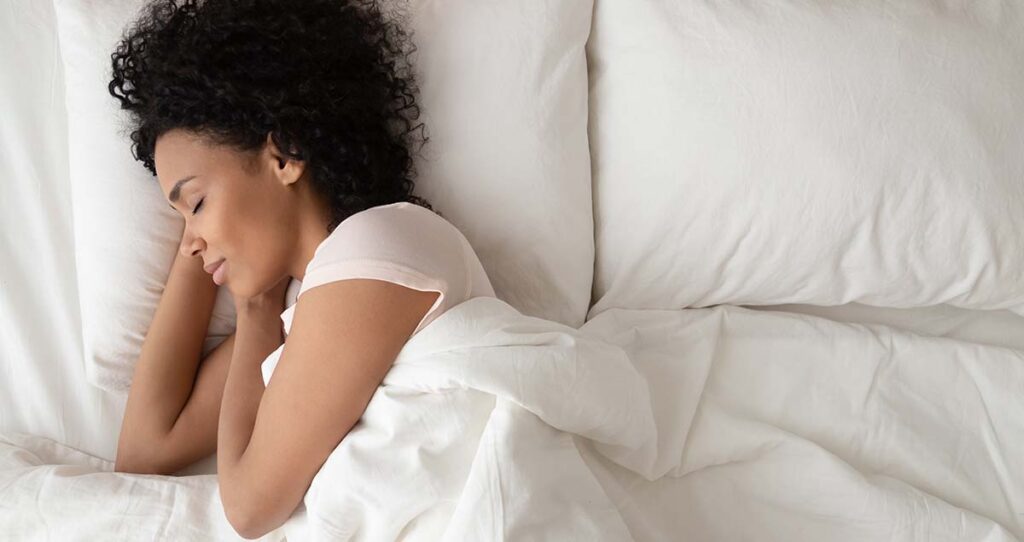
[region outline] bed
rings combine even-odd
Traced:
[[[331,457],[292,519],[259,540],[1024,540],[1024,131],[1024,7],[1015,2],[774,2],[769,4],[591,0],[523,5],[453,0],[409,3],[421,37],[424,103],[439,154],[424,164],[421,191],[468,235],[493,281],[499,299],[472,299],[432,323],[406,348],[368,409],[365,422]],[[103,191],[98,176],[107,157],[133,168],[113,132],[95,123],[110,110],[87,110],[86,80],[103,80],[87,40],[114,32],[139,2],[5,0],[0,15],[0,540],[238,540],[222,512],[213,455],[172,476],[114,473],[113,464],[131,366],[173,254],[174,216],[163,210],[164,237],[130,238],[109,224],[127,218],[108,198],[141,176],[137,169]],[[223,311],[211,324],[207,351],[231,331],[233,315]],[[160,207],[155,183],[132,194],[132,205]],[[492,54],[452,56],[470,42]],[[135,291],[119,268],[147,278]],[[432,432],[416,433],[423,416],[435,421]],[[132,248],[113,265],[109,255]]]

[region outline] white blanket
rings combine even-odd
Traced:
[[[157,541],[241,540],[227,521],[219,497],[216,475],[178,477],[113,473],[113,462],[91,456],[46,438],[18,433],[0,435],[0,540],[26,542],[118,540],[123,541]],[[282,540],[280,533],[272,533],[266,540]]]
[[[648,383],[656,417],[658,449],[651,464],[646,454],[638,454],[637,470],[649,476],[664,476],[655,483],[607,461],[580,439],[580,449],[637,540],[877,541],[1004,541],[1024,538],[1024,353],[1009,348],[910,333],[886,326],[842,323],[807,315],[723,306],[696,310],[613,310],[602,313],[581,328],[585,333],[622,346]]]
[[[315,478],[305,499],[311,540],[363,539],[388,540],[415,534],[414,539],[429,540],[628,540],[629,532],[574,445],[573,434],[593,440],[597,449],[616,459],[657,439],[647,386],[622,349],[550,320],[527,317],[497,298],[478,297],[455,306],[414,336],[404,347],[356,427],[344,439]]]
[[[607,311],[577,330],[546,320],[524,316],[499,299],[477,297],[450,309],[408,342],[357,424],[323,465],[295,516],[264,540],[532,540],[1019,540],[1024,527],[1024,355],[1011,349],[916,335],[881,326],[838,323],[816,317],[727,306],[685,311]],[[30,436],[0,438],[0,533],[27,540],[158,539],[237,538],[223,517],[214,476],[169,477],[114,474],[109,463]]]

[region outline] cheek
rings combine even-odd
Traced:
[[[232,278],[236,280],[236,285],[239,289],[258,293],[269,287],[264,284],[280,271],[286,257],[282,249],[286,244],[276,217],[254,217],[244,222],[240,219],[231,226],[230,234],[230,249],[238,261],[238,265],[232,269]]]
[[[289,228],[294,221],[293,210],[288,207],[288,201],[278,192],[258,190],[242,194],[233,199],[233,212],[228,214],[228,220],[222,225],[225,256],[235,255],[238,264],[231,269],[231,277],[239,294],[249,293],[255,295],[273,286],[276,282],[275,277],[287,271],[293,233]]]

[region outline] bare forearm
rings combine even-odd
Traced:
[[[251,438],[259,405],[265,388],[260,367],[267,356],[283,344],[279,314],[273,311],[252,311],[240,310],[238,314],[235,345],[221,406],[218,433],[218,475],[229,480],[238,473],[238,466]],[[239,487],[233,483],[229,487]]]
[[[134,372],[119,440],[118,455],[141,453],[139,449],[153,444],[169,433],[188,398],[193,386],[218,287],[202,268],[202,259],[178,255],[175,259],[154,318],[147,332]]]

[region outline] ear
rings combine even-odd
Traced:
[[[305,161],[295,159],[283,153],[273,141],[272,134],[268,131],[265,149],[265,155],[271,170],[283,185],[289,185],[295,182],[302,177],[306,165]]]

